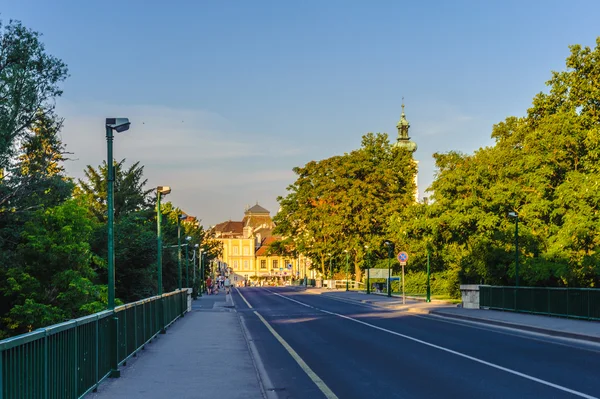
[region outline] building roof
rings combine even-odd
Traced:
[[[257,203],[256,204],[245,211],[245,215],[252,214],[265,214],[269,215],[270,213],[269,211],[261,206]]]
[[[270,245],[275,242],[279,240],[278,239],[277,237],[269,236],[271,237],[264,238],[261,243],[261,245],[258,249],[255,254],[255,256],[267,256],[268,254],[267,252]]]
[[[244,228],[243,222],[239,221],[230,221],[232,220],[217,224],[214,228],[214,232],[224,234],[243,235],[243,226]]]

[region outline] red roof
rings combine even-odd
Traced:
[[[239,221],[233,221],[229,221],[217,224],[214,228],[214,231],[218,233],[224,234],[243,235],[243,222]]]
[[[256,250],[255,256],[268,256],[267,252],[270,245],[275,242],[278,241],[278,238],[270,236],[262,240],[261,245],[257,251]]]

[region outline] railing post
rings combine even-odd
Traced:
[[[95,343],[95,365],[96,369],[95,376],[95,382],[93,391],[96,392],[99,384],[99,335],[100,337],[99,328],[99,317],[100,316],[96,315],[95,328],[96,326]]]
[[[74,397],[79,397],[78,392],[78,381],[79,377],[78,366],[78,354],[79,350],[78,339],[78,324],[79,323],[75,322],[74,329],[74,340],[73,338],[74,343],[73,344],[74,348],[73,352],[74,360],[73,358],[74,369],[74,373],[75,377],[73,383],[74,387]]]
[[[111,369],[110,374],[110,378],[120,378],[120,371],[118,368],[118,344],[119,346],[118,337],[118,318],[116,313],[113,308],[113,313],[111,317],[110,340],[109,351],[110,365]]]

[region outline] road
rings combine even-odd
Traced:
[[[565,398],[600,398],[600,346],[463,322],[446,320],[433,316],[408,314],[397,311],[377,308],[370,305],[331,299],[325,295],[317,295],[291,288],[240,288],[233,292],[234,302],[248,336],[263,383],[270,397],[285,398]]]

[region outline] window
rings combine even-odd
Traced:
[[[249,249],[248,247],[244,247],[243,250],[243,255],[249,255]]]
[[[239,261],[235,260],[233,262],[233,268],[236,269],[238,268],[238,262]]]
[[[265,260],[261,260],[260,263],[260,268],[262,269],[266,269],[267,267],[267,261]]]
[[[278,269],[278,260],[273,260],[272,263],[272,268],[274,269]]]
[[[233,253],[234,255],[238,255],[239,253],[239,248],[238,246],[234,246],[233,249]]]
[[[248,270],[249,268],[249,262],[248,260],[244,260],[244,270]]]

